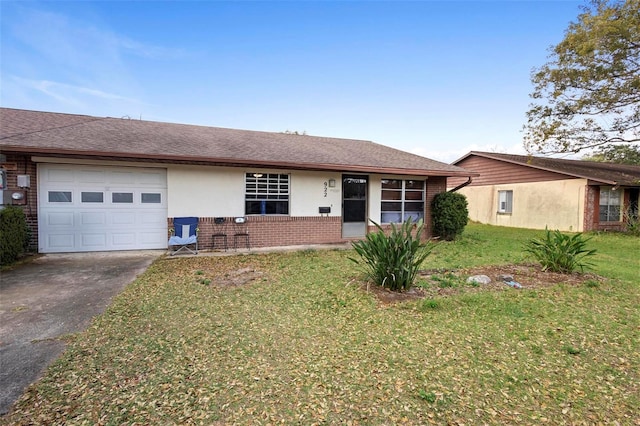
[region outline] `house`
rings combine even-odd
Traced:
[[[479,173],[479,177],[468,180],[456,176],[448,181],[448,187],[460,186],[459,192],[467,196],[470,220],[493,225],[541,229],[547,228],[565,231],[624,230],[624,215],[630,213],[637,216],[640,185],[640,166],[505,154],[472,151],[451,164]]]
[[[252,247],[346,242],[363,237],[372,227],[371,220],[381,223],[400,221],[407,217],[422,218],[430,226],[430,202],[435,194],[445,191],[448,177],[467,177],[474,174],[461,168],[367,141],[252,131],[126,119],[0,108],[0,167],[6,176],[3,203],[23,206],[32,232],[33,244],[41,253],[147,249],[167,248],[167,233],[174,217],[195,216],[199,217],[199,244],[201,248],[212,247],[215,218],[246,217]]]

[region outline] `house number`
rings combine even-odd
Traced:
[[[324,183],[324,198],[328,197],[327,196],[328,190],[328,183],[326,180]]]

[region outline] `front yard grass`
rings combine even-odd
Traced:
[[[361,273],[349,258],[349,251],[307,251],[244,256],[161,259],[120,294],[104,314],[94,320],[89,329],[73,338],[64,354],[1,421],[7,424],[356,424],[364,425],[393,424],[639,424],[640,394],[640,240],[622,235],[595,235],[589,245],[599,251],[593,259],[604,280],[561,284],[532,289],[463,293],[447,297],[383,305],[360,287]],[[523,246],[528,238],[542,235],[542,231],[517,230],[470,224],[459,242],[441,242],[424,264],[425,268],[454,268],[526,262]],[[238,279],[238,270],[252,278],[248,284]]]

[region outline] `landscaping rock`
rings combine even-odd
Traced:
[[[491,283],[493,281],[486,275],[476,275],[469,277],[467,280],[468,283],[487,284]]]

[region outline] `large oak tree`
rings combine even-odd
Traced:
[[[578,17],[577,21],[570,23],[563,40],[551,50],[548,63],[532,72],[533,91],[531,95],[533,101],[527,114],[528,120],[525,126],[524,146],[529,152],[552,153],[576,153],[582,150],[612,144],[610,143],[640,142],[640,0],[592,0]]]

